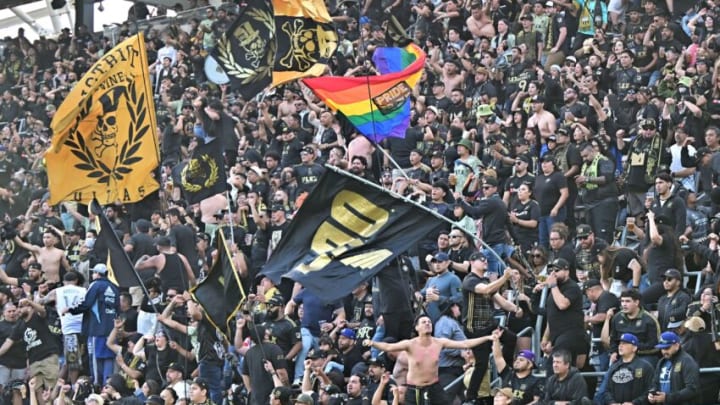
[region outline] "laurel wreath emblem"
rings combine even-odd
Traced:
[[[191,160],[183,169],[181,173],[182,186],[186,191],[195,193],[199,191],[203,188],[210,188],[218,181],[219,175],[219,168],[215,161],[210,155],[204,154],[199,158],[208,166],[210,173],[203,184],[195,184],[187,181],[187,172],[193,163]]]
[[[229,36],[233,32],[226,32],[218,41],[217,47],[218,53],[218,60],[222,63],[225,73],[241,80],[241,84],[249,84],[270,76],[275,52],[276,45],[273,40],[268,43],[270,48],[267,54],[266,63],[255,69],[246,68],[237,63],[233,54],[231,43]],[[247,14],[255,20],[266,26],[270,33],[274,33],[275,27],[274,21],[272,15],[264,11],[258,10],[248,10]]]
[[[112,168],[93,156],[82,135],[77,132],[77,128],[84,117],[88,115],[93,103],[92,96],[88,98],[83,106],[75,124],[64,144],[81,162],[73,165],[77,169],[89,172],[86,177],[95,178],[99,184],[109,184],[111,179],[116,180],[121,180],[133,170],[132,165],[142,160],[138,153],[142,144],[142,139],[149,131],[150,125],[145,122],[147,115],[147,108],[146,97],[144,93],[138,95],[133,81],[128,82],[129,94],[126,94],[126,103],[130,118],[127,140],[123,144],[118,155],[116,155]]]

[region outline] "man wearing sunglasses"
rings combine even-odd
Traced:
[[[507,268],[501,277],[494,281],[490,280],[487,275],[488,267],[488,258],[481,252],[475,252],[469,258],[471,272],[464,278],[462,286],[464,303],[462,313],[462,322],[467,338],[473,338],[490,335],[498,327],[498,322],[494,315],[495,303],[508,312],[519,312],[518,316],[522,318],[522,312],[519,307],[505,299],[498,291],[509,279],[514,270]],[[490,341],[473,348],[476,366],[471,376],[467,389],[467,401],[473,401],[477,396],[479,386],[485,375],[492,346]],[[510,344],[509,339],[503,339],[503,344]],[[504,338],[508,334],[502,334]]]
[[[576,272],[583,271],[587,273],[587,278],[600,279],[600,267],[597,256],[604,249],[609,245],[602,239],[597,237],[588,224],[582,224],[577,227],[576,233],[579,245],[575,251],[576,259]]]
[[[686,318],[686,309],[692,301],[691,296],[683,288],[683,278],[681,272],[676,269],[667,269],[664,275],[663,284],[666,294],[658,299],[658,320],[661,330],[673,330],[678,328],[682,325]]]
[[[654,184],[656,174],[660,166],[669,166],[672,160],[671,155],[667,149],[667,145],[660,135],[658,135],[656,122],[652,119],[642,119],[639,124],[638,135],[629,144],[625,143],[621,137],[617,138],[618,147],[628,158],[624,168],[624,179],[628,212],[629,216],[639,217],[645,210],[645,194]]]
[[[509,258],[513,252],[513,248],[506,243],[506,227],[509,223],[507,208],[498,194],[498,181],[496,178],[485,176],[482,181],[482,192],[484,197],[479,200],[472,206],[461,200],[464,211],[469,215],[475,219],[482,218],[483,222],[483,239],[485,243],[501,257]],[[491,279],[495,276],[501,276],[503,272],[503,263],[497,259],[496,255],[486,252],[488,256],[488,273],[494,274]],[[456,199],[460,195],[456,193]]]
[[[572,357],[572,364],[580,369],[584,366],[589,347],[588,339],[585,329],[583,307],[583,294],[577,283],[570,278],[570,264],[564,258],[557,258],[551,262],[548,267],[551,272],[544,285],[549,289],[548,297],[546,306],[548,326],[542,339],[542,348],[544,352],[549,353],[562,349],[569,351]]]

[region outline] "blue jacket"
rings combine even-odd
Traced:
[[[75,314],[83,314],[83,324],[82,331],[85,336],[92,337],[107,337],[112,331],[119,306],[119,289],[106,278],[99,278],[91,283],[84,299],[82,303],[74,308],[70,309],[70,313]]]

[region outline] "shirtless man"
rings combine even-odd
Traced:
[[[555,134],[556,130],[557,130],[556,119],[554,115],[544,109],[545,98],[541,95],[537,95],[532,98],[532,104],[533,115],[528,120],[528,128],[538,127],[542,138],[546,139],[551,135]]]
[[[465,77],[464,70],[462,72],[458,61],[450,60],[446,60],[442,66],[437,62],[431,63],[431,66],[435,73],[441,75],[441,80],[445,86],[445,93],[448,98],[451,94],[453,89],[458,88],[462,88]]]
[[[356,134],[352,139],[348,145],[348,161],[351,162],[354,156],[363,156],[367,160],[368,164],[367,170],[372,170],[372,156],[375,150],[374,145],[364,136]]]
[[[54,246],[59,242],[58,237],[52,230],[48,229],[43,234],[43,246],[41,247],[22,241],[19,236],[15,236],[14,241],[20,247],[30,252],[36,257],[37,261],[41,266],[45,274],[45,278],[47,282],[58,284],[60,283],[60,266],[64,267],[66,271],[70,271],[71,267],[65,255],[65,251]]]
[[[363,340],[363,346],[372,347],[382,351],[389,352],[402,351],[406,352],[408,366],[406,404],[411,405],[425,403],[422,399],[426,398],[432,404],[442,403],[444,397],[443,388],[439,383],[438,365],[440,350],[445,349],[468,349],[492,340],[492,335],[461,341],[455,341],[443,338],[436,338],[432,336],[432,321],[427,315],[418,317],[415,323],[415,331],[419,334],[415,338],[394,343],[377,342],[370,340]]]
[[[279,103],[278,108],[278,115],[280,118],[291,115],[296,113],[295,101],[298,97],[296,93],[288,89],[285,89],[283,95],[283,100]]]
[[[490,38],[494,37],[496,33],[492,21],[484,9],[481,2],[473,2],[471,5],[471,16],[466,19],[466,25],[474,38],[485,37]]]

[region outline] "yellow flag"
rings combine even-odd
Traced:
[[[272,85],[277,86],[283,83],[307,76],[321,76],[327,68],[330,59],[337,48],[338,38],[329,13],[323,0],[272,0],[275,20],[276,50],[272,80]]]
[[[160,187],[151,172],[159,165],[159,156],[155,112],[144,40],[141,33],[120,43],[96,62],[80,80],[57,111],[51,124],[53,134],[51,146],[45,155],[49,181],[50,203],[55,204],[64,201],[74,201],[87,203],[96,198],[101,204],[137,202]]]

